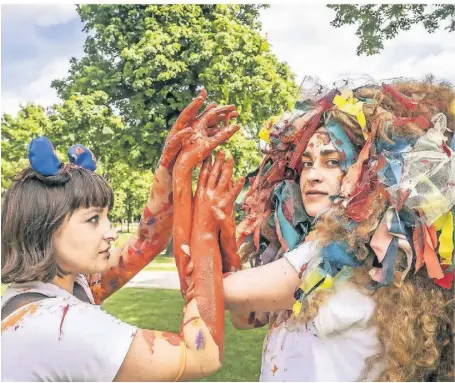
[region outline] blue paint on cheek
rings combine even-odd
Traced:
[[[155,217],[152,217],[148,219],[147,224],[148,225],[153,225],[156,221]]]

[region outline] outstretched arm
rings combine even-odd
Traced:
[[[113,250],[111,255],[114,265],[105,274],[88,276],[95,302],[99,304],[128,282],[167,247],[172,233],[173,215],[172,174],[175,161],[185,139],[189,138],[192,133],[191,125],[201,105],[200,99],[196,98],[184,109],[168,134],[160,161],[155,173],[148,200],[145,206],[138,229],[122,247]]]
[[[189,244],[191,236],[192,226],[192,191],[191,187],[192,173],[193,168],[199,164],[210,155],[215,148],[229,139],[239,128],[238,126],[225,126],[210,137],[210,132],[207,128],[225,119],[228,119],[233,116],[234,106],[217,107],[209,105],[206,110],[201,116],[194,120],[192,124],[193,130],[193,134],[184,144],[181,152],[178,157],[174,168],[173,189],[174,206],[176,213],[174,217],[173,234],[173,251],[179,275],[181,291],[184,298],[189,285],[189,281],[185,272],[190,262]],[[205,98],[206,93],[202,93],[204,97],[201,101],[201,105]]]
[[[223,281],[226,306],[236,312],[248,313],[253,312],[268,312],[291,309],[294,302],[293,294],[301,282],[297,272],[287,259],[283,258],[263,266],[241,270],[226,277]]]
[[[219,228],[207,206],[211,198],[225,192],[222,181],[211,174],[210,156],[204,163],[199,178],[194,203],[194,214],[187,204],[176,204],[176,216],[181,217],[186,213],[191,222],[191,229],[188,251],[189,257],[184,269],[179,271],[188,283],[188,289],[182,290],[188,303],[186,307],[180,335],[146,330],[140,330],[135,337],[125,360],[116,377],[117,381],[128,380],[133,381],[149,380],[153,381],[178,379],[187,380],[205,376],[217,370],[221,365],[223,354],[224,332],[224,302],[222,290],[222,275],[221,256],[218,241]],[[175,191],[180,191],[181,183],[177,182]],[[191,157],[186,157],[189,161],[185,164],[191,167]],[[182,263],[177,261],[177,268],[182,267]],[[191,189],[187,190],[192,201]]]

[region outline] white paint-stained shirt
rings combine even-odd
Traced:
[[[93,297],[85,277],[80,274],[76,281],[84,290],[91,303],[80,300],[68,292],[51,283],[36,282],[13,284],[8,287],[2,299],[2,307],[11,298],[23,292],[36,292],[52,297],[33,302],[19,308],[2,320],[1,349],[2,381],[113,381],[130,347],[137,328],[121,321],[102,310],[100,306],[94,304]]]
[[[375,305],[372,298],[361,293],[348,283],[336,283],[334,292],[323,305],[314,319],[306,323],[300,323],[291,315],[291,311],[280,312],[272,324],[264,342],[260,380],[280,382],[358,381],[361,377],[366,359],[371,356],[377,354],[379,346],[375,327],[367,324],[373,314]],[[284,255],[299,274],[303,265],[307,263],[315,252],[311,242],[308,242]],[[374,379],[378,372],[376,367],[374,371],[368,374],[367,380]]]

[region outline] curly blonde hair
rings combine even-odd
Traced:
[[[380,352],[367,360],[362,378],[366,377],[376,363],[384,364],[384,369],[377,378],[378,381],[454,381],[454,314],[454,298],[453,291],[443,289],[434,283],[423,269],[416,273],[409,273],[404,283],[401,279],[401,273],[397,271],[392,285],[378,289],[372,293],[363,289],[369,277],[364,267],[358,267],[349,282],[365,294],[369,294],[375,302],[375,309],[371,322],[376,328],[380,346]],[[422,83],[400,83],[393,86],[406,96],[420,99],[417,110],[410,112],[389,95],[373,94],[378,101],[374,112],[370,117],[370,124],[377,124],[379,129],[378,133],[388,139],[387,123],[393,115],[412,117],[420,115],[431,116],[438,112],[446,113],[449,122],[453,123],[453,115],[450,115],[449,106],[454,99],[454,92],[448,84],[435,84],[427,81]],[[336,206],[316,226],[315,230],[322,246],[334,240],[347,240],[350,250],[354,251],[358,259],[364,259],[372,252],[365,244],[369,243],[371,237],[388,205],[385,195],[378,189],[373,197],[372,212],[368,219],[362,222],[351,232],[347,230],[347,219],[343,214],[343,209]],[[310,301],[301,320],[307,321],[317,315],[318,308],[325,303],[331,293],[327,291],[318,291]],[[422,129],[413,122],[408,123],[395,129],[395,134],[408,138],[418,138],[423,134]],[[378,114],[378,107],[384,110]]]

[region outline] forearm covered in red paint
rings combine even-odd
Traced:
[[[202,319],[207,326],[215,342],[219,348],[221,363],[223,355],[224,331],[224,309],[223,284],[221,258],[216,230],[207,230],[203,223],[195,221],[191,239],[191,258],[193,265],[193,270],[190,277],[190,285],[187,294],[189,300],[193,295]]]
[[[188,278],[185,274],[190,258],[189,255],[191,232],[192,208],[193,201],[191,183],[191,171],[185,170],[180,170],[179,166],[176,166],[174,171],[173,184],[174,207],[176,213],[174,217],[173,240],[173,252],[179,274],[180,284],[182,294],[185,298],[186,290],[188,287]]]
[[[95,282],[91,285],[91,289],[97,304],[99,304],[123,286],[165,249],[169,242],[172,233],[173,213],[172,178],[168,170],[160,165],[155,174],[154,181],[151,188],[149,198],[145,206],[138,229],[121,248],[114,250],[111,256],[118,260],[118,265],[110,268],[107,272],[102,275],[100,280]]]

